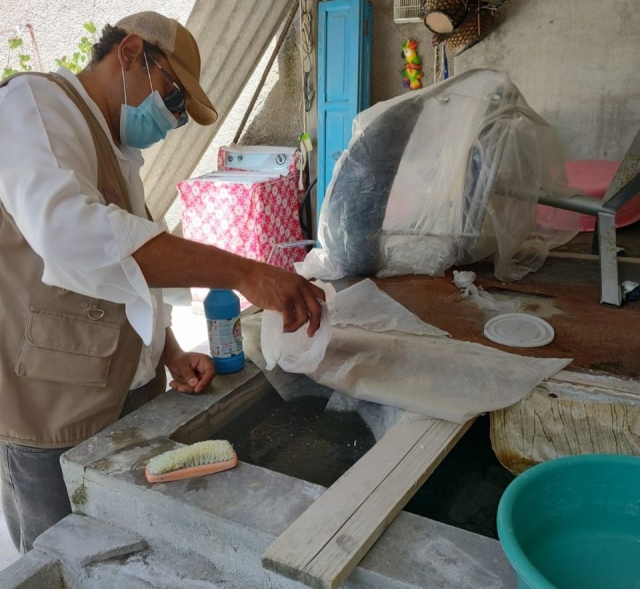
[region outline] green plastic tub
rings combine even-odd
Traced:
[[[535,466],[521,475],[508,486],[499,504],[497,525],[499,537],[506,555],[517,574],[520,589],[640,589],[640,457],[613,455],[583,455],[557,459]]]

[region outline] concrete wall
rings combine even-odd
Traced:
[[[284,43],[279,52],[277,60],[254,109],[254,117],[249,122],[241,138],[241,144],[252,145],[267,144],[289,146],[297,146],[299,137],[302,132],[302,113],[301,64],[298,46],[300,39],[299,22],[296,18],[292,24]],[[270,56],[272,50],[267,52]]]
[[[29,24],[33,26],[36,41],[45,71],[55,69],[55,59],[73,53],[81,37],[87,34],[83,27],[83,23],[90,21],[95,23],[99,32],[105,24],[113,24],[121,18],[131,13],[146,10],[154,10],[176,19],[184,24],[192,9],[195,0],[94,0],[83,2],[78,2],[71,0],[2,0],[0,15],[0,64],[4,67],[7,61],[8,51],[7,41],[15,32],[16,26],[20,29],[19,34],[23,37],[25,52],[35,55],[29,35],[23,29],[24,25]],[[12,60],[12,66],[16,67],[16,62]]]
[[[507,71],[532,107],[555,127],[568,159],[621,159],[640,126],[640,2],[636,0],[510,0],[505,7],[502,24],[493,34],[455,60],[456,72],[478,67],[493,67]]]
[[[431,45],[431,33],[421,22],[417,23],[397,24],[393,22],[393,0],[373,0],[372,76],[371,85],[371,104],[390,99],[411,90],[403,87],[401,73],[404,62],[401,49],[404,42],[409,38],[419,42],[418,53],[422,60],[424,76],[422,80],[424,86],[433,84],[433,73],[434,51]]]

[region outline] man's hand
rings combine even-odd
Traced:
[[[321,319],[322,309],[318,299],[325,300],[325,294],[323,290],[300,276],[273,266],[255,262],[250,265],[250,270],[244,278],[238,289],[250,302],[261,308],[282,312],[285,332],[291,332],[295,331],[309,321],[308,335],[312,337],[319,328]]]
[[[210,385],[215,375],[215,368],[209,356],[194,352],[184,352],[179,346],[171,330],[167,328],[164,352],[164,362],[174,379],[170,382],[170,386],[176,390],[183,393],[198,394]]]
[[[278,311],[283,314],[285,330],[289,332],[296,330],[309,321],[308,335],[313,336],[319,327],[321,318],[321,306],[317,299],[325,300],[324,291],[296,274],[272,266],[235,255],[215,247],[190,241],[164,233],[150,240],[132,254],[150,287],[198,287],[232,289],[239,290],[247,299],[260,308]]]

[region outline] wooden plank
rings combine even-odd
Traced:
[[[366,455],[326,492],[284,533],[263,553],[263,566],[315,588],[336,588],[344,580],[468,428],[473,420],[462,425],[440,420],[419,420],[411,423],[398,424]]]
[[[602,374],[585,373],[563,370],[553,376],[550,380],[569,383],[576,385],[581,385],[589,387],[595,387],[636,396],[640,396],[640,382],[636,380],[624,379]]]
[[[594,254],[589,254],[569,252],[557,251],[553,250],[549,252],[548,257],[551,258],[573,260],[599,262],[599,256]],[[622,256],[617,258],[618,262],[637,265],[640,264],[640,258],[634,257],[626,257]]]
[[[374,491],[366,502],[357,510],[340,531],[311,563],[306,572],[310,580],[321,582],[308,583],[314,587],[335,589],[343,582],[415,493],[422,485],[466,430],[472,422],[462,425],[440,421],[427,432],[387,479]]]
[[[406,455],[429,429],[434,426],[436,420],[425,420],[421,419],[410,423],[400,423],[395,426],[368,452],[332,486],[265,551],[262,558],[265,567],[285,575],[290,576],[310,562],[340,529],[348,517],[368,498],[371,493],[393,470],[397,465],[398,461]]]

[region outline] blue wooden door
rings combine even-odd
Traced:
[[[369,106],[370,94],[372,4],[369,0],[325,0],[318,3],[318,166],[317,207],[319,215],[326,189],[330,182],[334,166],[351,137],[352,122],[357,113]]]

